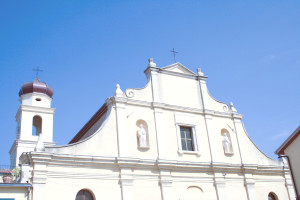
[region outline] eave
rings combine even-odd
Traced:
[[[300,135],[300,126],[298,126],[298,127],[283,143],[275,152],[277,155],[283,154],[282,155],[286,154],[284,152],[287,147]]]
[[[77,142],[81,139],[96,122],[107,112],[108,108],[107,104],[105,102],[102,106],[92,117],[83,127],[73,138],[69,143],[70,144]]]

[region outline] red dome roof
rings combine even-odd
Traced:
[[[51,98],[52,97],[54,92],[53,92],[52,88],[48,86],[45,82],[41,82],[38,78],[32,82],[24,83],[21,88],[19,92],[19,96],[23,95],[24,94],[36,92],[37,93],[42,93],[47,95]]]

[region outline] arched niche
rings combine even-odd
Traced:
[[[42,119],[39,115],[35,115],[33,118],[32,129],[32,135],[38,136],[42,131]]]
[[[148,150],[150,148],[149,137],[149,131],[147,122],[141,119],[140,119],[136,121],[136,126],[137,130],[136,134],[137,140],[137,146],[139,150]]]
[[[88,189],[83,189],[79,191],[76,196],[75,200],[96,200],[96,199],[92,191]]]
[[[222,144],[224,152],[225,155],[229,156],[233,155],[233,147],[230,133],[229,132],[227,129],[221,129]]]

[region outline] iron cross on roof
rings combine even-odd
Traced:
[[[36,79],[38,79],[38,74],[39,72],[43,72],[44,71],[40,69],[39,66],[35,69],[31,69],[34,71],[36,71]]]
[[[172,52],[173,52],[174,60],[176,64],[176,53],[179,53],[177,52],[176,52],[174,48],[172,48],[174,49],[169,51]]]

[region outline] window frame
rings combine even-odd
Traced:
[[[192,127],[186,126],[180,126],[179,129],[180,129],[180,133],[181,147],[183,151],[195,151],[194,144],[194,139]],[[183,137],[182,135],[182,131],[184,135]],[[188,148],[190,147],[191,149]],[[184,142],[184,146],[183,144]]]
[[[196,129],[196,125],[192,124],[176,123],[177,140],[178,144],[178,153],[179,155],[188,154],[194,154],[198,156],[200,156],[201,155],[199,151],[197,138]],[[192,152],[191,150],[183,150],[182,145],[181,131],[181,127],[186,128],[190,128],[191,132],[192,142],[193,148]]]

